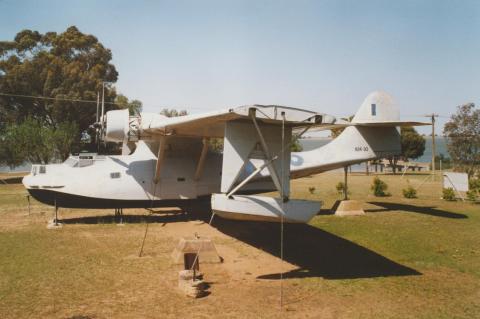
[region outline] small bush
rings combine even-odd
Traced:
[[[390,196],[391,195],[387,192],[386,191],[388,187],[388,185],[378,177],[375,177],[372,184],[371,189],[374,195],[378,197]]]
[[[336,189],[339,194],[343,194],[345,189],[345,184],[342,182],[338,182],[336,186]]]
[[[471,190],[466,192],[467,199],[474,202],[477,201],[478,197],[478,194],[476,190]]]
[[[337,192],[339,195],[343,195],[345,190],[345,184],[343,182],[339,182],[338,184],[337,182],[336,188]],[[351,193],[347,188],[347,196],[351,195]]]
[[[469,188],[472,190],[476,191],[480,191],[480,178],[471,178],[469,181]]]
[[[310,194],[314,194],[316,189],[316,188],[312,186],[313,187],[309,187],[308,190],[310,193]]]
[[[404,198],[416,198],[417,191],[412,186],[408,186],[407,188],[402,190]]]
[[[453,189],[454,188],[444,188],[443,191],[443,199],[447,201],[455,201],[456,199],[455,193]]]

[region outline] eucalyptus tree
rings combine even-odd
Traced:
[[[35,129],[37,138],[46,132],[57,137],[49,139],[44,136],[42,142],[47,150],[55,149],[55,153],[63,158],[73,145],[78,148],[81,138],[95,121],[97,110],[96,102],[98,92],[105,91],[105,111],[118,108],[114,103],[117,94],[113,85],[118,80],[118,73],[112,62],[112,51],[107,48],[93,35],[81,33],[75,26],[71,26],[61,33],[47,32],[43,34],[33,30],[24,30],[17,33],[12,41],[0,41],[0,146],[11,145],[9,149],[0,152],[0,162],[16,163],[20,160],[32,160],[25,154],[37,152],[31,156],[45,159],[38,148],[31,147],[27,150],[21,150],[23,143],[13,148],[11,141],[12,136],[25,136],[26,132],[14,132],[16,127],[25,122]],[[128,100],[128,107],[137,110],[141,107],[141,102]]]
[[[103,46],[95,36],[82,33],[75,26],[71,26],[64,33],[48,32],[42,35],[38,31],[24,30],[16,34],[13,41],[0,41],[0,93],[14,95],[6,96],[0,96],[0,115],[5,122],[12,123],[20,123],[30,116],[44,124],[55,128],[62,122],[77,122],[80,131],[84,131],[95,121],[96,113],[96,103],[88,103],[74,100],[97,100],[97,92],[102,91],[102,84],[106,83],[105,100],[107,104],[107,109],[115,107],[108,103],[113,102],[116,96],[116,92],[112,85],[117,81],[118,73],[111,61],[112,57],[111,51]],[[32,98],[25,96],[39,96],[53,98],[49,99]]]
[[[448,151],[455,167],[464,171],[471,177],[480,170],[480,109],[476,108],[474,103],[468,103],[457,107],[457,112],[451,116],[449,121],[445,125],[443,131],[446,138]]]

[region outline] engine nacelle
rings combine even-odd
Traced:
[[[129,112],[127,108],[123,110],[116,110],[108,111],[105,116],[106,117],[105,124],[106,124],[105,131],[105,141],[116,142],[123,142],[124,140],[128,140],[129,134]]]

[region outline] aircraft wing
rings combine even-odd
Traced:
[[[225,123],[229,121],[251,121],[252,111],[255,115],[257,121],[267,124],[280,125],[285,121],[285,125],[291,127],[296,131],[303,128],[312,127],[342,127],[350,124],[333,116],[302,109],[275,105],[249,105],[196,115],[189,115],[170,118],[158,117],[142,118],[141,129],[143,133],[155,135],[170,135],[200,137],[224,137],[225,127]]]
[[[331,125],[325,124],[320,126],[316,126],[309,130],[309,132],[314,132],[342,128],[350,126],[354,126],[361,127],[363,126],[368,127],[405,127],[422,126],[431,125],[431,123],[426,122],[404,121],[394,121],[372,122],[349,122],[342,120],[337,123]],[[293,132],[297,133],[295,132],[301,131],[297,128],[293,128]]]
[[[431,125],[431,123],[427,122],[406,121],[382,121],[380,122],[358,122],[350,123],[354,126],[359,126],[380,127],[393,127],[391,126],[399,127],[403,127],[422,126]]]

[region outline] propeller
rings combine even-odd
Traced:
[[[101,117],[99,113],[100,109],[100,94],[101,93],[97,92],[97,101],[96,116],[96,120],[94,124],[90,125],[90,129],[95,130],[95,142],[97,150],[97,154],[99,152],[100,148],[100,143],[104,136],[105,130],[105,117],[104,119],[105,111],[105,83],[103,83],[102,86],[102,90],[101,113]]]
[[[96,120],[94,125],[95,127],[95,142],[97,150],[97,154],[99,151],[99,131],[97,125],[98,127],[99,119],[99,111],[100,99],[100,95],[98,91],[97,93],[97,101],[96,116]]]
[[[101,126],[100,135],[101,139],[103,139],[105,128],[105,82],[103,82],[102,85],[102,95],[101,116]]]
[[[105,83],[103,83],[102,86],[101,113],[101,117],[99,113],[100,107],[100,93],[97,93],[97,105],[96,122],[90,126],[91,129],[95,129],[95,142],[97,145],[97,153],[101,152],[100,151],[100,143],[105,142],[107,130],[106,126],[105,107]],[[122,143],[122,155],[128,155],[132,153],[136,147],[135,143],[129,140],[127,134],[125,131],[126,137]],[[113,116],[110,120],[114,122],[114,131],[115,129],[115,123],[119,120],[118,117],[120,115],[120,122],[124,124],[123,116],[125,115],[120,114],[120,110],[116,110],[108,117]],[[121,142],[116,140],[115,133],[113,133],[113,137],[109,136],[109,141],[114,141]],[[128,119],[128,110],[126,110],[127,114],[127,121]],[[132,124],[129,121],[128,125]],[[128,133],[128,126],[127,128],[126,128]]]

